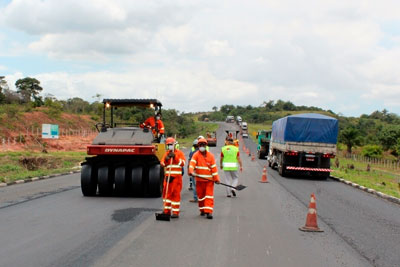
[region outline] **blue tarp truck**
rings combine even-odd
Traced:
[[[273,168],[277,168],[279,173],[283,177],[290,173],[309,175],[316,177],[325,178],[329,177],[331,171],[330,166],[330,159],[336,157],[336,148],[338,132],[338,120],[329,116],[313,113],[307,113],[305,114],[292,115],[280,119],[273,122],[272,131],[268,157],[268,165]]]

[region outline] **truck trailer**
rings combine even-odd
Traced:
[[[312,113],[301,114],[288,116],[273,122],[272,129],[272,133],[268,157],[268,165],[273,168],[277,168],[280,175],[283,177],[290,173],[323,178],[325,179],[329,177],[331,171],[330,166],[330,159],[335,157],[337,149],[338,123],[337,119],[324,115]]]

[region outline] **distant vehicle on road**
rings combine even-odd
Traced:
[[[257,149],[258,158],[261,159],[265,158],[268,154],[269,150],[271,135],[272,132],[271,131],[263,130],[259,130],[256,137],[258,142]]]
[[[242,122],[241,125],[242,130],[247,130],[248,128],[247,122]]]
[[[226,117],[226,122],[230,123],[234,123],[235,121],[234,116],[230,116],[230,115]]]
[[[242,118],[239,116],[237,116],[236,119],[237,124],[240,125],[242,121]]]
[[[249,137],[248,134],[248,130],[242,130],[242,137],[244,138],[248,138]]]
[[[302,114],[288,116],[273,122],[268,161],[270,167],[277,168],[279,173],[282,177],[286,176],[289,172],[315,176],[323,178],[329,177],[330,173],[330,159],[335,157],[338,132],[338,120],[328,116],[312,113]]]
[[[216,132],[211,132],[213,133],[207,132],[206,137],[207,142],[209,147],[215,147],[217,144],[217,136]]]

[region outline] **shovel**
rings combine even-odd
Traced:
[[[248,186],[242,185],[240,184],[235,187],[221,182],[217,184],[221,185],[226,186],[237,190],[240,191],[246,188]],[[212,181],[211,179],[203,178],[204,177],[199,177],[195,176],[198,178],[206,180]]]
[[[159,213],[155,213],[156,220],[165,221],[170,221],[171,214]],[[167,196],[168,192],[168,188],[171,174],[171,168],[173,167],[170,167],[170,170],[167,179],[167,185],[165,193],[164,197],[163,195],[163,210],[165,210],[165,204],[166,202],[164,200]],[[172,164],[173,158],[171,158],[169,166],[173,165]],[[173,150],[174,152],[174,149]]]

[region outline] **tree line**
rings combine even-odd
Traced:
[[[91,103],[78,97],[71,98],[66,100],[58,100],[55,96],[48,94],[44,96],[39,95],[43,90],[39,80],[29,77],[17,80],[15,84],[16,92],[10,89],[4,76],[0,76],[0,108],[0,113],[8,113],[8,118],[14,117],[22,107],[25,112],[30,112],[38,108],[55,118],[60,117],[62,112],[77,114],[85,114],[90,115],[93,120],[99,122],[101,121],[103,112],[103,103],[99,101],[102,95],[98,94],[92,97],[98,100]],[[198,133],[199,129],[194,120],[193,114],[180,112],[174,109],[167,109],[162,112],[162,119],[165,125],[167,135],[170,136],[177,134],[178,137],[184,138],[190,135]],[[145,109],[138,107],[118,109],[115,112],[115,117],[117,121],[132,124],[138,124],[142,122],[149,116],[154,116],[154,111],[150,109]]]

